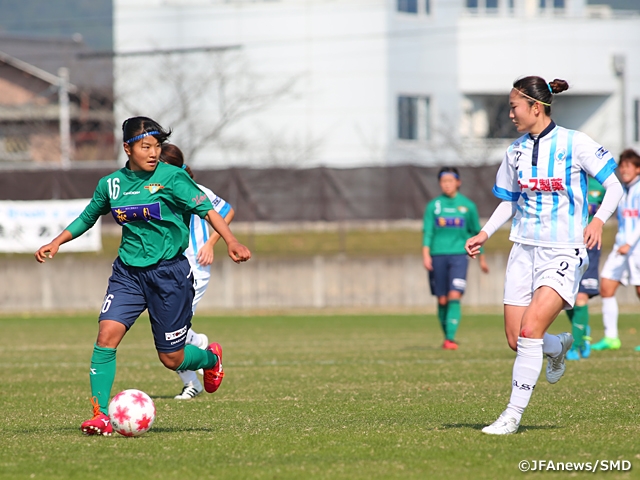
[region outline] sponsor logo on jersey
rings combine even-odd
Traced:
[[[133,191],[129,192],[124,192],[123,194],[124,196],[131,195],[136,195],[140,194],[140,191]]]
[[[187,334],[187,326],[184,327],[178,330],[171,332],[165,332],[165,338],[168,342],[169,341],[175,340]]]
[[[153,219],[160,220],[162,219],[161,213],[160,204],[157,202],[152,204],[134,205],[130,206],[112,207],[111,210],[113,216],[117,223],[121,225],[136,221],[145,221],[147,222]]]
[[[622,217],[625,218],[637,218],[639,215],[639,210],[637,209],[624,209],[622,212]]]
[[[449,227],[460,228],[464,227],[465,223],[465,219],[458,217],[445,217],[439,216],[435,218],[435,223],[437,227]]]
[[[601,159],[609,152],[605,148],[601,146],[596,152],[595,155],[597,158]]]
[[[593,203],[589,203],[588,206],[588,212],[589,216],[595,215],[599,207],[599,204]]]
[[[549,192],[564,191],[565,187],[562,178],[531,178],[527,180],[518,179],[518,182],[521,188],[521,190],[528,189],[532,191]]]
[[[555,154],[555,158],[556,162],[563,162],[565,161],[567,156],[567,152],[566,149],[562,148],[561,148],[557,150]]]
[[[152,183],[154,184],[150,184],[144,187],[145,189],[149,190],[150,194],[152,194],[156,193],[160,190],[164,188],[166,188],[162,185],[157,183]]]

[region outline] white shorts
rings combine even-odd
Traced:
[[[600,277],[620,282],[625,286],[630,284],[634,286],[640,285],[640,250],[636,249],[626,255],[617,254],[617,245],[607,258],[601,273]]]
[[[199,302],[205,294],[210,278],[210,274],[206,274],[199,270],[197,275],[194,271],[194,285],[195,295],[192,304],[192,311],[194,315]]]
[[[590,264],[586,248],[555,248],[534,246],[515,243],[510,252],[505,278],[504,299],[505,305],[527,306],[531,303],[533,292],[542,286],[547,286],[555,290],[565,302],[565,308],[573,308],[578,291],[580,280]]]

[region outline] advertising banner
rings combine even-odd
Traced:
[[[50,242],[70,224],[84,209],[91,199],[77,199],[75,200],[19,201],[0,201],[0,252],[33,253],[41,246]],[[100,251],[101,247],[101,237],[100,220],[95,226],[81,236],[61,246],[60,252]]]

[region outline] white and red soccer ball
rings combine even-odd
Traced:
[[[138,436],[143,434],[151,428],[155,419],[156,411],[155,406],[151,398],[145,393],[139,390],[133,389],[129,389],[121,392],[114,396],[109,405],[108,411],[113,430],[124,436]]]

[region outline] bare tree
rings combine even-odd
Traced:
[[[286,163],[292,158],[310,154],[317,148],[317,142],[308,142],[306,147],[300,148],[296,139],[289,141],[283,133],[261,128],[262,135],[258,137],[254,134],[251,138],[238,126],[241,122],[281,102],[295,100],[298,96],[295,89],[299,76],[277,80],[252,72],[249,61],[240,49],[218,51],[162,53],[142,60],[138,57],[125,58],[120,61],[116,78],[127,78],[124,82],[120,80],[118,99],[124,115],[143,115],[152,116],[179,133],[180,146],[187,158],[193,158],[199,153],[211,147],[220,153],[237,155],[254,149],[259,145],[262,155],[277,153],[273,159],[265,159],[269,163],[281,163],[283,159],[282,151],[291,148]]]

